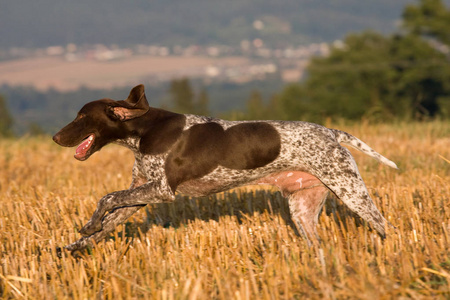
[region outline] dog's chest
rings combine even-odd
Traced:
[[[143,155],[140,153],[135,153],[135,163],[134,168],[137,170],[132,173],[137,174],[141,174],[141,176],[144,176],[147,181],[159,183],[161,185],[167,185],[167,180],[164,168],[166,158],[168,154],[158,155]]]

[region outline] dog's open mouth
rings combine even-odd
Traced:
[[[77,147],[75,156],[74,157],[79,160],[85,160],[89,151],[93,144],[95,138],[95,134],[91,134],[81,142],[81,144]]]

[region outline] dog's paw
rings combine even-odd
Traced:
[[[79,232],[81,235],[86,237],[91,235],[98,231],[102,230],[102,226],[101,222],[92,223],[94,222],[89,221],[84,227],[79,230]]]

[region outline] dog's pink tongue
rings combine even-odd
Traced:
[[[83,159],[86,155],[86,154],[89,149],[91,145],[93,140],[93,136],[91,135],[86,139],[77,147],[75,157],[77,159]]]

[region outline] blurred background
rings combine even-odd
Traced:
[[[301,120],[317,122],[388,122],[438,119],[449,119],[450,112],[450,0],[282,0],[233,0],[149,1],[87,0],[69,1],[36,0],[31,2],[7,1],[0,2],[0,136],[52,133],[74,118],[78,110],[87,102],[106,97],[118,100],[126,98],[131,88],[140,83],[145,84],[147,96],[152,106],[161,107],[183,113],[206,114],[229,119],[272,119]]]

